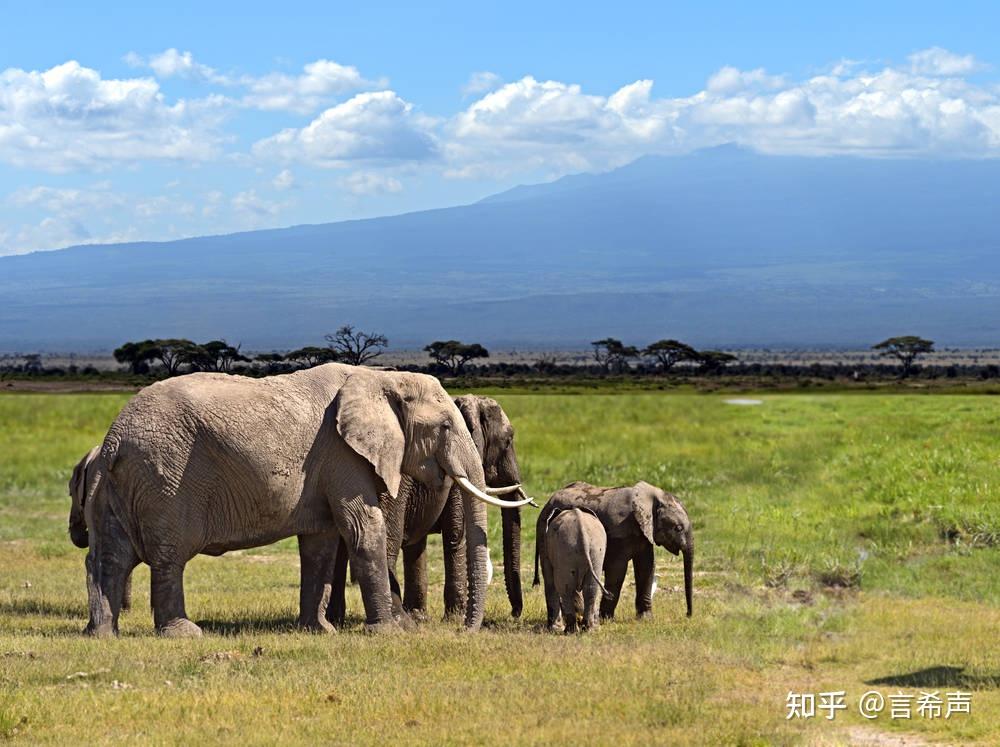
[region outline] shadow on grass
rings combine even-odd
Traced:
[[[270,617],[266,616],[231,620],[196,620],[197,625],[207,634],[223,636],[237,636],[270,633],[284,633],[301,632],[302,629],[298,627],[297,618],[292,616],[279,615]],[[347,615],[344,626],[339,631],[347,632],[359,627],[364,623],[364,619],[353,615]]]
[[[965,667],[937,666],[909,673],[889,676],[866,681],[867,685],[879,685],[912,688],[949,687],[960,687],[973,690],[996,689],[1000,688],[1000,674],[992,675],[974,675],[965,673]]]
[[[0,615],[57,617],[75,620],[87,616],[87,609],[85,604],[67,603],[56,603],[42,599],[20,599],[18,600],[0,602]]]

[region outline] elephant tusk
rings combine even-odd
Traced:
[[[499,488],[486,487],[485,492],[489,495],[498,496],[507,495],[507,494],[521,490],[521,484],[515,484],[511,486]]]
[[[529,497],[523,489],[524,488],[519,487],[518,490],[519,495],[524,499],[527,500],[527,505],[537,508],[541,507],[535,502],[533,498]]]
[[[504,501],[481,491],[466,477],[457,477],[453,476],[452,479],[464,490],[471,495],[486,503],[502,508],[516,508],[527,504],[531,499],[516,501]]]

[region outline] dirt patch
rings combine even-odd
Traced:
[[[130,393],[138,391],[141,387],[117,382],[99,381],[65,381],[37,379],[39,380],[16,380],[0,381],[0,393],[6,392],[10,393],[17,392],[54,393],[123,392]]]

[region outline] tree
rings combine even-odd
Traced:
[[[328,347],[309,346],[291,351],[284,356],[286,361],[302,363],[307,369],[323,363],[337,361],[339,356],[338,352]]]
[[[181,365],[196,354],[197,345],[189,340],[181,338],[173,338],[169,339],[159,339],[152,341],[156,350],[154,357],[162,363],[169,376],[176,375]]]
[[[702,373],[711,374],[717,373],[730,363],[738,360],[737,356],[721,351],[711,350],[697,352],[697,357]]]
[[[363,365],[369,361],[381,355],[384,350],[388,345],[388,340],[384,335],[377,333],[368,333],[356,331],[352,325],[344,325],[333,334],[326,334],[325,338],[330,344],[330,348],[337,353],[337,360],[354,365]]]
[[[213,371],[227,373],[231,372],[233,364],[237,362],[250,362],[249,358],[242,355],[240,351],[241,345],[231,346],[224,340],[214,340],[198,346],[204,350],[206,361]]]
[[[268,375],[274,373],[285,359],[284,355],[277,353],[262,353],[255,356],[254,361],[256,362],[265,364],[266,372]]]
[[[664,339],[650,344],[642,351],[644,355],[654,358],[662,371],[667,372],[676,364],[683,361],[698,361],[698,353],[693,347],[673,339]]]
[[[112,352],[117,362],[129,365],[132,374],[139,375],[147,372],[149,363],[158,357],[155,341],[148,339],[140,342],[127,342]]]
[[[639,351],[635,346],[625,346],[620,340],[610,337],[590,343],[594,348],[594,358],[601,365],[605,372],[612,371],[616,373],[622,373],[629,369],[628,360],[638,357]]]
[[[464,365],[470,360],[489,357],[488,350],[478,343],[466,344],[456,340],[436,341],[423,348],[437,363],[448,368],[452,374],[457,376],[463,372]]]
[[[915,359],[920,355],[933,352],[934,342],[917,336],[908,335],[889,338],[873,346],[873,350],[879,351],[882,356],[897,358],[903,366],[902,378],[907,377],[911,371]]]

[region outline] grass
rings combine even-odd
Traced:
[[[146,568],[137,570],[135,609],[124,615],[119,641],[92,641],[78,636],[86,618],[82,555],[66,537],[66,485],[72,465],[104,432],[128,395],[0,395],[0,739],[38,743],[135,741],[166,744],[383,743],[548,743],[568,739],[584,744],[844,744],[891,739],[897,731],[926,742],[996,744],[1000,739],[1000,484],[996,481],[1000,399],[933,394],[764,394],[761,407],[729,407],[719,395],[685,393],[517,394],[495,392],[514,422],[525,482],[540,498],[573,479],[616,485],[646,479],[680,495],[694,520],[697,542],[695,618],[684,618],[679,561],[659,549],[654,621],[631,620],[631,589],[625,588],[617,620],[589,637],[562,637],[541,633],[545,607],[539,590],[528,587],[523,618],[510,620],[501,582],[490,588],[487,629],[473,637],[437,620],[405,636],[374,638],[360,633],[360,597],[350,588],[351,625],[333,637],[294,631],[298,578],[294,541],[192,562],[187,573],[188,610],[209,635],[198,641],[163,641],[152,636]],[[883,692],[972,691],[972,713],[947,719],[863,720],[856,699],[869,688]],[[835,719],[785,720],[787,692],[847,691],[849,709]],[[432,606],[441,612],[441,561],[437,542],[431,552]],[[534,511],[526,514],[524,582],[530,585]],[[493,516],[491,546],[498,562],[499,521]]]

